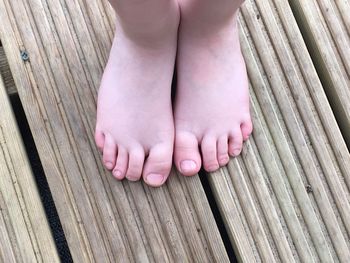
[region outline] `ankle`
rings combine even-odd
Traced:
[[[184,1],[180,2],[181,10],[181,30],[188,31],[198,35],[203,34],[210,33],[214,31],[221,31],[221,30],[234,25],[237,21],[238,14],[240,5],[244,1],[220,0],[216,1],[204,0],[199,0],[195,1]]]
[[[139,46],[150,47],[155,47],[164,46],[164,44],[169,44],[169,41],[175,42],[177,38],[177,34],[180,20],[180,14],[178,4],[174,1],[169,1],[167,7],[162,9],[156,13],[150,13],[146,15],[134,18],[132,20],[128,17],[124,17],[117,13],[118,18],[117,27],[117,32],[122,32],[122,35],[130,41]]]
[[[201,24],[197,25],[193,23],[191,24],[181,24],[180,33],[180,37],[184,42],[188,41],[193,43],[197,43],[198,46],[215,44],[216,42],[220,42],[223,38],[227,40],[231,39],[234,35],[238,34],[238,27],[237,12],[228,17],[219,19],[218,18],[215,22],[209,23],[205,25]],[[236,34],[232,34],[233,31]],[[229,34],[230,38],[227,37]]]

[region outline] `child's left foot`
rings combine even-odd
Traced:
[[[206,171],[211,172],[228,163],[229,155],[236,156],[241,152],[243,140],[247,139],[252,131],[252,126],[249,108],[249,98],[248,83],[245,63],[240,50],[239,38],[236,14],[229,21],[221,21],[217,28],[211,20],[207,26],[201,18],[201,28],[189,25],[191,21],[186,21],[186,13],[180,27],[178,50],[178,85],[175,106],[175,149],[174,153],[175,163],[179,171],[185,175],[194,175],[200,170],[201,160]],[[202,154],[202,161],[199,151],[199,145]]]

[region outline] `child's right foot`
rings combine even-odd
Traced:
[[[96,144],[103,153],[103,162],[107,169],[112,170],[113,176],[120,180],[124,178],[134,181],[139,180],[142,176],[146,183],[152,186],[160,186],[167,180],[172,164],[174,129],[171,102],[171,85],[175,60],[178,22],[179,18],[178,7],[174,2],[161,0],[139,1],[118,1],[111,3],[122,14],[118,13],[117,37],[115,38],[108,63],[104,73],[98,97],[97,119],[95,136]]]

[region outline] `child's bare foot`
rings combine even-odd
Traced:
[[[155,0],[144,1],[118,0],[111,2],[118,14],[117,36],[114,41],[107,66],[104,73],[98,97],[97,120],[95,138],[97,146],[103,153],[103,162],[107,169],[112,170],[114,177],[120,180],[124,178],[134,181],[139,180],[142,176],[146,183],[153,186],[160,186],[167,180],[172,164],[172,160],[174,137],[174,129],[171,102],[171,84],[175,60],[178,23],[179,18],[178,7],[173,1]]]
[[[196,1],[183,1],[181,8],[181,23],[179,31],[178,58],[177,68],[178,72],[178,84],[175,108],[175,163],[179,171],[186,175],[192,175],[198,172],[201,166],[201,159],[199,149],[200,145],[204,169],[208,171],[215,171],[221,166],[226,165],[229,160],[229,155],[236,156],[241,152],[243,140],[247,139],[252,131],[252,125],[250,116],[248,83],[244,59],[241,54],[237,24],[237,5],[232,13],[227,5],[231,5],[236,1],[213,1],[208,4],[208,0]],[[207,4],[208,9],[204,10]],[[196,7],[196,2],[200,2]]]

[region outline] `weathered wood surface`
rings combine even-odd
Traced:
[[[0,121],[0,238],[0,262],[59,262],[56,249],[46,217],[40,199],[34,179],[15,120],[2,78],[0,73],[0,110],[1,114]]]
[[[127,262],[131,261],[146,262],[227,262],[228,258],[204,192],[198,177],[186,178],[173,173],[165,186],[158,189],[152,189],[141,183],[117,182],[102,166],[99,153],[95,147],[93,137],[96,109],[96,93],[108,54],[113,34],[114,17],[106,1],[94,0],[90,1],[76,0],[71,1],[49,0],[27,0],[19,1],[5,0],[0,2],[0,34],[17,88],[27,116],[73,258],[77,262]],[[29,53],[29,60],[25,62],[21,60],[20,53],[23,49]]]
[[[254,121],[254,130],[252,138],[245,144],[242,156],[230,161],[228,167],[210,175],[209,179],[237,253],[243,262],[283,262],[350,262],[350,244],[349,240],[350,226],[350,156],[333,115],[290,8],[287,0],[258,0],[246,1],[241,10],[240,22],[242,47],[247,66],[251,87],[251,109]]]
[[[291,5],[296,16],[299,21],[299,25],[302,31],[319,74],[339,124],[348,145],[350,148],[350,2],[347,0],[311,0],[307,1],[299,0],[290,0]]]
[[[5,87],[6,87],[7,93],[11,95],[17,93],[16,87],[10,70],[6,56],[3,48],[0,42],[0,74],[2,75]]]
[[[8,0],[0,2],[0,37],[5,37],[4,43],[24,107],[32,129],[73,256],[80,261],[105,260],[165,260],[215,260],[222,262],[227,259],[202,189],[197,177],[187,179],[173,175],[167,185],[160,189],[151,189],[139,183],[117,183],[103,170],[93,143],[96,92],[113,34],[113,16],[105,2],[76,0],[68,2],[27,0],[22,4]],[[338,128],[318,77],[286,0],[251,1],[246,1],[241,13],[240,24],[242,35],[242,45],[251,84],[252,108],[255,129],[252,137],[246,144],[242,156],[231,161],[227,167],[209,177],[233,244],[240,259],[247,262],[266,261],[349,262],[350,210],[349,206],[350,170],[350,157]],[[343,84],[347,82],[344,59],[340,61],[333,43],[316,50],[324,52],[317,64],[330,61],[324,72],[336,93],[348,91]],[[25,64],[19,57],[22,49],[27,49],[31,60]],[[336,0],[339,10],[345,10],[347,4]],[[318,33],[314,35],[322,41],[333,41]],[[341,13],[344,24],[348,21],[345,11]],[[318,9],[309,5],[309,11]],[[323,24],[322,30],[329,30]]]

